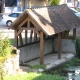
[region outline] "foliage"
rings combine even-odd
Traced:
[[[58,5],[60,1],[61,0],[51,0],[50,4],[51,6]]]
[[[46,64],[41,64],[43,65],[38,64],[30,67],[36,69],[42,68],[40,69],[45,69],[46,68]]]
[[[12,45],[14,44],[14,39],[10,39],[11,46]]]
[[[75,9],[79,12],[80,12],[80,9],[78,8]]]
[[[68,67],[73,66],[80,66],[80,59],[78,58],[73,58],[73,59],[64,64],[63,68],[64,67]]]
[[[7,56],[9,56],[11,53],[10,42],[8,37],[4,37],[3,39],[3,35],[4,34],[0,33],[0,57]]]
[[[79,59],[80,57],[80,38],[77,38],[76,41],[76,55]]]
[[[6,75],[6,73],[3,68],[4,65],[3,64],[5,60],[11,56],[11,54],[16,50],[14,48],[10,46],[10,42],[8,37],[2,37],[4,36],[1,32],[0,34],[0,80],[3,80],[4,75]]]
[[[55,69],[48,71],[47,71],[44,73],[55,75],[61,75],[61,71],[62,72],[61,68],[57,68],[59,69]]]
[[[65,80],[65,78],[63,77],[58,76],[60,75],[53,75],[41,73],[27,73],[25,74],[18,74],[15,76],[6,76],[5,75],[4,80]]]

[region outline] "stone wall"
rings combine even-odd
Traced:
[[[31,45],[20,48],[19,47],[20,53],[20,62],[26,62],[36,58],[40,57],[40,43],[36,43],[36,44]],[[62,43],[61,50],[62,53],[71,53],[76,54],[75,44],[73,40],[69,39],[62,39]],[[45,48],[44,55],[55,52],[58,53],[58,40],[56,39],[52,40],[52,39],[45,41]]]
[[[76,54],[75,41],[70,39],[62,39],[61,52],[64,53],[72,53]],[[58,39],[55,39],[53,45],[54,43],[54,52],[56,52],[57,54],[58,50]]]
[[[14,54],[10,57],[4,60],[3,64],[2,65],[2,69],[4,73],[4,74],[11,75],[17,74],[16,73],[19,69],[19,55],[20,51],[18,50],[17,49],[16,54]]]
[[[20,63],[22,61],[26,62],[24,61],[27,61],[40,57],[40,43],[35,43],[37,44],[34,44],[20,48],[19,47],[20,53]],[[44,48],[45,52],[44,50],[44,55],[47,54],[54,52],[53,51],[53,42],[51,38],[50,40],[46,40],[45,43],[45,50]]]

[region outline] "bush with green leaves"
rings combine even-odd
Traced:
[[[76,55],[79,59],[80,57],[80,38],[77,38],[76,41]]]
[[[58,5],[60,1],[61,0],[51,0],[50,4],[51,6]]]
[[[2,57],[11,55],[11,52],[12,50],[10,46],[10,42],[8,37],[2,37],[4,36],[1,32],[0,34],[0,57]]]

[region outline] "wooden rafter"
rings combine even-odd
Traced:
[[[28,18],[26,18],[18,27],[18,28],[22,26],[27,22]]]
[[[19,34],[24,30],[18,30],[17,34],[15,35],[19,36]]]
[[[30,21],[33,23],[34,27],[39,28],[38,26],[32,18],[30,18]]]
[[[30,28],[30,17],[28,15],[27,27]]]

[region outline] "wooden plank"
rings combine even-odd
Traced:
[[[15,34],[18,36],[19,36],[19,34],[24,30],[17,30],[19,31]]]
[[[61,59],[61,33],[58,33],[58,59]]]
[[[22,35],[20,34],[19,33],[20,45],[23,45]]]
[[[76,29],[77,28],[73,29],[73,36],[75,40],[76,38]]]
[[[35,31],[34,32],[34,41],[37,41],[37,35]]]
[[[39,28],[39,25],[36,24],[34,20],[34,18],[33,20],[30,16],[30,21],[33,23],[34,27]]]
[[[31,29],[30,38],[29,42],[32,42],[32,38],[33,32]]]
[[[40,38],[40,33],[37,31],[34,32],[37,33],[37,34]]]
[[[66,31],[65,38],[68,38],[69,32],[71,30],[67,30],[69,31]]]
[[[18,48],[19,48],[31,45],[41,42],[39,41],[35,41],[37,42],[26,43],[28,44],[19,45]],[[47,38],[49,39],[44,39],[46,40],[53,39],[51,38]]]
[[[23,25],[27,22],[28,18],[27,18],[18,26],[18,28],[23,26],[21,25]]]
[[[44,64],[44,36],[42,35],[44,35],[42,31],[40,33],[40,64]]]
[[[15,33],[14,38],[15,36],[14,45],[17,49],[18,45],[18,36],[15,34],[17,34],[17,30],[14,30],[14,35]]]
[[[41,29],[33,28],[31,28],[21,27],[17,29],[20,30],[30,30],[41,31]]]
[[[27,27],[30,28],[30,17],[28,15]]]

